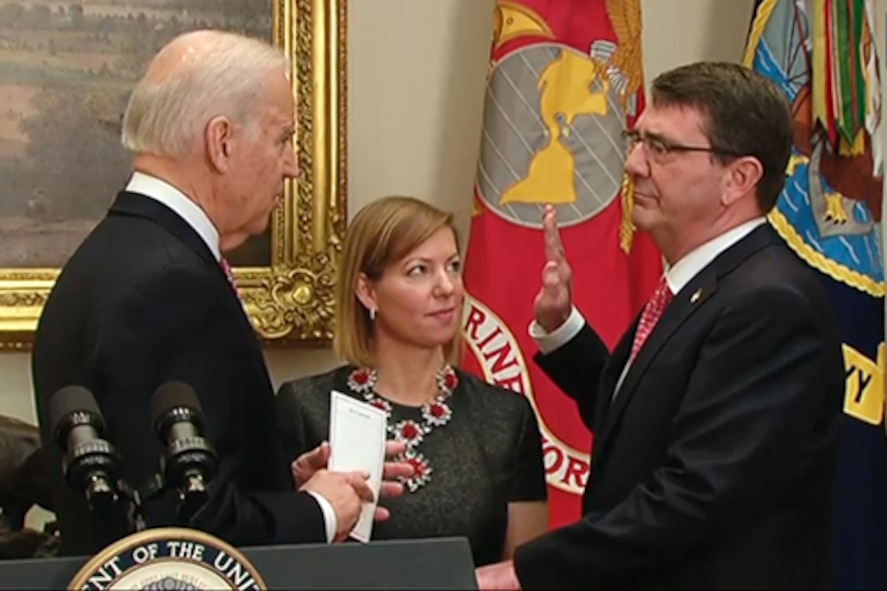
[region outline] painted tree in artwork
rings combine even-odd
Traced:
[[[23,245],[16,258],[0,251],[0,266],[23,263],[38,247],[28,242],[49,232],[64,233],[73,245],[81,238],[76,234],[99,219],[129,174],[131,156],[120,147],[120,128],[127,97],[155,53],[175,36],[190,30],[211,28],[237,32],[271,40],[272,7],[276,0],[0,0],[0,187],[0,235]],[[54,259],[39,260],[39,265],[55,266],[62,261]]]

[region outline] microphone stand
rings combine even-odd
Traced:
[[[93,475],[87,483],[86,492],[87,502],[94,512],[102,521],[104,526],[111,534],[113,539],[119,539],[147,528],[142,514],[140,496],[121,478],[117,480],[116,486],[112,486],[108,479],[101,475]]]
[[[178,491],[179,495],[178,509],[177,511],[179,518],[185,523],[189,523],[193,516],[208,502],[209,496],[207,489],[207,485],[202,475],[197,472],[185,475],[185,482],[183,488]]]
[[[187,527],[193,517],[208,500],[207,484],[200,472],[185,474],[185,480],[182,489],[171,487],[161,473],[155,473],[151,479],[145,483],[141,489],[141,496],[146,500],[152,500],[162,497],[169,491],[173,491],[177,495],[176,514],[177,522]]]
[[[121,524],[125,529],[128,534],[144,531],[147,527],[143,516],[140,495],[121,478],[118,481],[118,490],[120,491],[121,499],[120,508]]]

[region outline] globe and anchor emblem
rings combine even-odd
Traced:
[[[503,0],[497,3],[493,25],[493,58],[490,64],[484,110],[482,140],[475,185],[477,197],[484,207],[507,222],[531,228],[541,228],[541,208],[547,203],[557,207],[560,227],[575,226],[599,214],[621,195],[624,215],[630,211],[630,189],[623,171],[626,147],[622,135],[625,125],[639,113],[638,92],[643,83],[640,48],[641,15],[623,2],[605,1],[607,15],[616,38],[595,38],[584,46],[572,46],[557,39],[546,20],[528,6]],[[622,235],[624,249],[631,239]]]
[[[622,134],[627,109],[633,114],[634,100],[623,106],[620,96],[626,80],[617,70],[607,65],[607,58],[615,48],[615,44],[598,41],[587,55],[562,44],[546,42],[532,44],[511,52],[495,64],[489,79],[485,108],[481,150],[476,182],[478,196],[491,211],[513,223],[533,227],[541,227],[541,207],[547,203],[558,207],[559,225],[566,227],[583,222],[610,205],[622,190],[625,146]]]

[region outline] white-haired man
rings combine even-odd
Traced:
[[[33,377],[43,443],[59,459],[47,415],[49,398],[63,385],[82,384],[94,393],[108,425],[109,437],[123,457],[124,476],[133,487],[142,486],[157,470],[161,447],[151,427],[150,396],[158,386],[170,381],[184,382],[195,389],[204,411],[207,436],[215,445],[220,461],[208,503],[187,523],[240,545],[331,541],[342,538],[353,527],[363,502],[373,494],[361,474],[318,470],[296,491],[277,443],[272,413],[273,393],[259,343],[231,285],[222,254],[265,230],[271,213],[282,197],[286,180],[299,174],[293,146],[294,106],[286,59],[278,50],[261,41],[218,31],[197,31],[177,37],[159,52],[132,94],[123,121],[123,145],[134,152],[134,174],[105,217],[72,256],[59,277],[40,318],[33,354]],[[53,475],[63,554],[90,554],[115,539],[91,514],[82,495],[66,487],[59,472]],[[144,505],[147,526],[176,525],[175,502],[169,496]],[[387,484],[386,492],[398,495],[400,485]]]

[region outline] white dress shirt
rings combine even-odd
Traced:
[[[686,255],[665,271],[665,278],[673,295],[676,294],[719,255],[738,242],[767,220],[763,217],[758,217],[737,226],[698,247]],[[586,321],[574,305],[570,314],[565,322],[549,334],[534,320],[530,323],[529,334],[533,338],[542,354],[548,354],[567,343],[580,332]],[[614,395],[618,391],[631,364],[627,362],[614,390]]]
[[[221,261],[219,233],[205,212],[192,200],[181,191],[170,184],[158,178],[136,170],[132,176],[126,187],[126,191],[137,193],[158,201],[173,211],[189,225],[203,240],[217,261]],[[332,542],[335,537],[337,526],[337,517],[329,501],[319,494],[312,491],[306,491],[315,498],[322,511],[324,518],[327,542]]]

